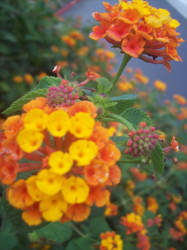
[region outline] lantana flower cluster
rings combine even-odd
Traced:
[[[47,102],[47,98],[40,97],[24,105],[23,109],[25,112],[21,115],[11,116],[3,123],[3,132],[1,135],[1,152],[0,159],[1,165],[0,178],[3,184],[9,185],[6,191],[7,198],[10,204],[16,208],[22,210],[22,219],[29,225],[38,225],[44,220],[51,222],[55,221],[59,221],[63,222],[72,220],[77,222],[85,220],[89,216],[92,205],[100,207],[110,203],[110,192],[108,187],[118,184],[120,182],[121,174],[120,170],[116,163],[120,158],[120,152],[115,145],[110,139],[109,129],[103,127],[101,123],[96,121],[97,109],[94,104],[88,101],[80,101],[68,107],[54,108],[50,107]],[[21,173],[31,171],[32,175],[26,179],[20,178],[16,180],[18,172]]]
[[[116,234],[113,230],[112,232],[107,232],[103,233],[100,235],[101,239],[100,250],[122,250],[123,248],[123,242],[120,236],[121,235]]]
[[[132,57],[139,58],[148,62],[156,64],[163,64],[169,71],[171,67],[170,62],[171,60],[182,61],[177,52],[177,48],[183,40],[177,36],[181,34],[176,32],[176,28],[181,24],[176,20],[171,18],[169,11],[160,8],[158,9],[150,5],[147,1],[141,0],[134,0],[130,1],[124,0],[119,0],[119,3],[113,6],[106,2],[103,2],[106,12],[101,13],[97,12],[93,12],[93,16],[101,25],[94,26],[90,38],[97,40],[104,38],[115,47],[119,47],[121,51]],[[162,59],[156,60],[159,56]]]
[[[127,235],[135,233],[137,234],[137,249],[145,250],[149,250],[150,249],[150,245],[148,236],[145,234],[147,234],[147,230],[146,230],[141,218],[141,216],[136,214],[132,212],[121,218],[121,224],[127,229],[126,233]]]

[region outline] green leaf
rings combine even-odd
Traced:
[[[16,246],[17,242],[17,239],[14,232],[1,231],[0,234],[0,250],[6,250],[4,249],[8,250],[12,249]]]
[[[56,223],[50,223],[46,226],[43,227],[39,229],[34,231],[35,235],[37,233],[38,236],[42,238],[46,238],[47,240],[51,240],[56,242],[57,243],[62,243],[70,239],[72,235],[72,229],[69,223],[65,223],[63,224],[59,222],[54,222]]]
[[[133,94],[125,94],[123,95],[109,98],[111,99],[109,100],[116,102],[123,101],[134,100],[134,102],[137,98],[137,95]]]
[[[31,100],[37,97],[45,97],[47,93],[47,89],[35,89],[27,93],[23,96],[11,104],[10,107],[8,107],[5,111],[1,112],[6,115],[10,115],[15,113],[21,111],[22,108],[24,104],[25,104]]]
[[[107,222],[103,216],[96,216],[98,217],[94,217],[90,219],[90,221],[89,226],[90,230],[94,236],[99,237],[99,236],[102,232],[111,231],[111,230]]]
[[[115,114],[111,113],[108,115],[108,119],[107,117],[106,120],[119,122],[126,126],[129,130],[133,130],[134,129],[133,124],[126,119],[120,115]]]
[[[117,102],[117,105],[110,110],[112,111],[119,114],[120,113],[121,113],[128,108],[132,107],[137,99],[137,95],[133,94],[127,94],[123,95],[114,97],[111,97],[110,100],[112,102]]]
[[[135,248],[134,244],[128,243],[130,242],[124,242],[123,240],[123,250],[135,250]]]
[[[74,241],[70,241],[65,249],[66,250],[73,250],[77,249],[75,244]]]
[[[74,240],[73,241],[74,245],[75,243],[76,248],[73,248],[78,250],[87,249],[92,250],[93,248],[91,241],[91,238],[89,237],[80,237],[82,238],[78,238]]]
[[[141,121],[145,121],[147,124],[147,125],[151,126],[152,124],[152,122],[149,116],[143,111],[139,109],[135,108],[129,108],[127,109],[122,113],[120,115],[127,120],[132,123],[134,127],[138,127],[138,126]]]
[[[96,81],[98,85],[97,84],[98,92],[101,93],[107,93],[111,90],[112,86],[112,82],[107,79],[108,78],[102,77],[97,79],[96,80]]]
[[[39,83],[34,90],[37,89],[41,89],[45,88],[47,89],[52,86],[59,86],[60,83],[62,79],[58,78],[59,77],[54,77],[50,76],[50,77],[48,76],[46,76],[42,78]]]
[[[157,144],[153,150],[151,154],[151,158],[153,165],[154,168],[157,173],[162,173],[164,168],[164,154],[160,144],[158,142]]]

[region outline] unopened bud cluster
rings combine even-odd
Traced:
[[[126,154],[129,154],[133,156],[133,157],[137,157],[145,155],[149,155],[154,148],[159,137],[154,131],[155,131],[155,127],[148,127],[146,123],[147,122],[141,122],[139,125],[139,126],[138,130],[134,130],[129,132],[129,134],[128,134],[130,138],[127,143],[127,147],[125,151]]]
[[[59,87],[55,86],[50,87],[48,90],[47,97],[49,106],[53,107],[53,108],[62,106],[67,107],[73,105],[78,98],[79,98],[79,94],[70,86],[66,84],[61,84]]]

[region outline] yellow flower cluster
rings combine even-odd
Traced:
[[[41,102],[43,99],[24,105],[29,110],[21,116],[10,118],[5,123],[4,129],[5,137],[8,135],[6,130],[14,127],[16,122],[17,129],[12,130],[13,136],[11,133],[12,143],[17,144],[17,152],[20,152],[18,157],[21,162],[16,161],[18,168],[12,173],[14,180],[16,177],[16,173],[28,171],[37,170],[36,174],[31,176],[25,180],[22,179],[12,184],[7,190],[7,197],[11,205],[19,209],[23,210],[22,217],[25,222],[30,225],[39,225],[43,219],[51,222],[61,220],[69,221],[67,220],[81,221],[87,218],[90,212],[90,207],[94,204],[101,206],[106,205],[109,201],[110,193],[106,187],[119,184],[121,175],[120,170],[115,164],[120,158],[120,152],[110,139],[110,130],[103,127],[100,123],[95,120],[96,112],[96,108],[92,103],[85,101],[77,103],[65,109],[61,108],[53,109],[46,105],[41,109]]]
[[[101,235],[101,239],[100,250],[122,250],[123,248],[123,242],[120,236],[121,235],[119,235],[114,232],[105,232],[107,233],[102,233]]]

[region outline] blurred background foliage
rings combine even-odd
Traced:
[[[82,27],[80,18],[74,20],[70,19],[65,20],[56,16],[55,13],[63,3],[67,3],[67,1],[61,1],[60,6],[58,1],[46,1],[40,0],[34,1],[10,0],[0,1],[0,21],[1,25],[0,34],[1,38],[0,43],[0,112],[4,109],[17,98],[21,96],[35,84],[40,78],[46,74],[51,74],[53,68],[57,63],[63,67],[67,67],[80,75],[85,73],[88,67],[95,66],[94,70],[101,70],[107,74],[107,65],[105,61],[93,56],[98,48],[103,46],[97,44],[88,37],[89,27]],[[113,57],[112,53],[108,52],[105,59],[111,60]]]

